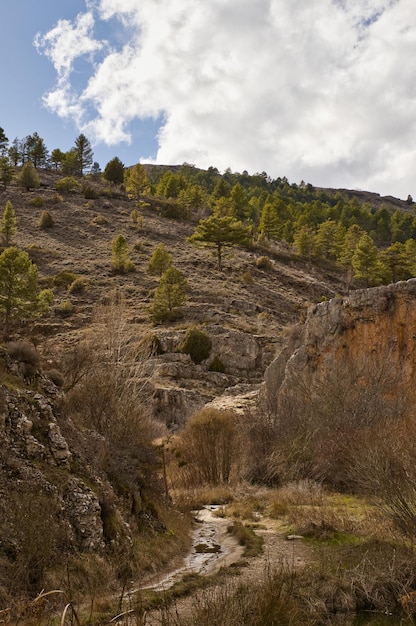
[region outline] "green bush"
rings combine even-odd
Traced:
[[[56,275],[53,279],[53,285],[58,288],[66,289],[79,277],[75,273],[68,271],[63,270]]]
[[[204,332],[196,328],[190,328],[187,332],[180,346],[180,351],[190,355],[193,362],[198,364],[209,357],[212,346],[212,342],[209,336]]]
[[[265,256],[260,256],[262,257],[257,258],[256,263],[257,268],[261,269],[268,270],[272,268],[272,262],[269,257]]]
[[[64,177],[59,180],[56,185],[56,190],[59,192],[75,192],[81,188],[81,184],[72,176],[67,176],[69,177]]]
[[[45,202],[43,198],[41,196],[37,195],[36,197],[31,200],[30,200],[29,204],[32,206],[39,208],[44,206]]]
[[[74,310],[74,306],[72,302],[70,300],[66,300],[62,302],[55,308],[55,314],[61,317],[66,318],[64,317],[69,317],[73,314]]]
[[[78,277],[70,284],[68,289],[69,293],[73,294],[82,293],[86,290],[87,284],[88,284],[86,279],[82,277]]]
[[[51,228],[54,226],[54,222],[52,217],[50,213],[45,210],[41,213],[39,221],[38,226],[43,229]]]
[[[225,371],[225,366],[222,361],[218,355],[216,355],[213,359],[208,368],[210,372],[211,371],[213,372],[224,373]]]

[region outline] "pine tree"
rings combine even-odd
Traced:
[[[92,167],[93,161],[93,153],[92,148],[90,142],[84,134],[81,134],[76,138],[75,143],[74,150],[78,158],[79,168],[79,174],[82,175],[88,169]]]
[[[355,250],[351,261],[354,272],[354,278],[364,280],[367,286],[377,284],[380,275],[379,258],[378,250],[372,238],[369,235],[365,234],[360,239]]]
[[[214,246],[217,250],[217,258],[218,270],[222,272],[222,256],[224,247],[242,245],[247,244],[250,240],[250,236],[249,229],[243,226],[243,224],[232,216],[228,215],[219,215],[215,213],[208,218],[200,221],[194,233],[188,240],[191,243],[195,243],[204,246]]]
[[[0,181],[3,185],[3,189],[5,190],[8,184],[12,181],[15,174],[15,169],[8,157],[4,155],[5,156],[0,156]]]
[[[13,322],[22,322],[27,319],[47,312],[53,299],[53,293],[49,289],[39,292],[37,267],[32,262],[26,252],[20,251],[15,247],[7,247],[0,256],[0,313],[3,317],[3,326],[4,338],[8,337],[10,326]]]
[[[171,256],[163,244],[159,244],[154,251],[149,261],[148,268],[148,273],[154,275],[162,276],[162,275],[172,264],[172,258]]]
[[[185,304],[187,297],[187,281],[184,275],[176,267],[170,266],[163,274],[160,280],[159,285],[155,291],[150,311],[151,319],[156,322],[161,322],[175,319],[177,316],[177,309]]]
[[[143,165],[139,163],[130,169],[126,170],[125,175],[126,189],[130,197],[136,198],[139,202],[141,195],[148,195],[151,190],[151,185],[145,169]]]
[[[119,234],[112,242],[112,268],[114,272],[119,273],[125,273],[134,270],[134,265],[130,259],[129,251],[128,246],[126,240],[123,235]]]
[[[312,227],[305,225],[295,232],[293,243],[295,249],[298,254],[307,258],[310,259],[314,253],[315,245],[315,233]]]
[[[4,156],[6,154],[7,150],[8,141],[9,141],[5,134],[4,130],[1,126],[0,129],[0,156]]]
[[[270,202],[266,202],[263,207],[260,218],[259,230],[262,237],[268,241],[271,239],[276,240],[279,238],[279,220],[274,206]]]
[[[27,162],[23,167],[18,177],[18,183],[22,186],[28,191],[32,188],[39,188],[40,184],[38,173],[31,162]]]
[[[6,201],[5,207],[2,218],[0,228],[0,232],[3,236],[5,245],[7,248],[9,246],[12,239],[16,232],[16,221],[14,209],[12,204],[10,201]]]
[[[124,173],[125,169],[124,165],[118,157],[115,157],[107,163],[104,170],[103,177],[108,181],[115,184],[122,184],[124,180]]]
[[[386,271],[386,277],[388,281],[395,282],[409,279],[412,275],[411,263],[406,248],[406,244],[396,241],[387,248],[382,251],[380,255],[380,258],[382,266]]]

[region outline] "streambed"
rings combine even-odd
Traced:
[[[222,567],[228,566],[236,562],[241,558],[244,548],[238,544],[237,540],[227,531],[230,521],[217,515],[222,510],[222,505],[209,505],[194,513],[196,524],[192,539],[192,547],[182,565],[168,573],[148,581],[141,589],[153,589],[157,591],[167,590],[186,575],[191,573],[205,575],[216,573]]]

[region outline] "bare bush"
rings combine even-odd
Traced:
[[[205,483],[215,485],[229,482],[237,464],[238,439],[235,414],[229,411],[207,408],[198,412],[190,419],[179,437],[179,446],[182,462],[182,472],[184,480],[190,485],[196,485]]]

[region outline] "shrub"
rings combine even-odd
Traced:
[[[212,342],[209,336],[204,332],[196,328],[190,328],[187,332],[180,346],[180,351],[190,355],[193,362],[198,364],[209,357],[212,346]]]
[[[30,200],[29,204],[32,206],[39,208],[43,207],[45,203],[44,199],[41,196],[37,195],[36,197],[31,200]]]
[[[50,203],[53,204],[58,204],[62,202],[63,202],[63,197],[58,193],[54,193],[52,197],[50,199]]]
[[[75,192],[81,188],[81,184],[72,176],[67,176],[69,177],[64,177],[59,180],[56,185],[56,190],[59,192]]]
[[[53,369],[46,372],[47,375],[50,379],[56,386],[60,388],[63,387],[64,383],[64,378],[62,374],[59,370],[55,369]]]
[[[22,340],[21,341],[11,342],[7,345],[10,356],[23,363],[33,365],[37,365],[39,362],[39,354],[37,351],[35,346],[28,341]]]
[[[109,224],[109,220],[104,216],[100,214],[99,214],[92,219],[91,224],[94,225],[102,225],[104,226]]]
[[[76,274],[72,272],[63,270],[56,275],[53,279],[53,283],[55,287],[64,289],[68,289],[71,284],[78,278]]]
[[[246,270],[242,275],[242,281],[246,283],[247,284],[254,284],[254,279],[250,271]]]
[[[54,226],[54,222],[52,217],[50,213],[45,210],[41,213],[39,221],[38,226],[43,229],[51,228]]]
[[[133,209],[130,215],[131,221],[135,224],[140,228],[144,227],[143,226],[143,217],[137,209]]]
[[[74,306],[72,302],[70,300],[66,300],[62,302],[55,308],[55,314],[61,317],[66,318],[64,317],[69,317],[73,314],[74,310]]]
[[[222,361],[218,355],[216,355],[209,365],[208,369],[213,372],[224,373],[225,371],[225,366]]]
[[[96,199],[98,198],[98,194],[96,190],[90,185],[84,185],[82,188],[82,193],[84,198],[87,199]]]
[[[85,291],[88,283],[86,279],[82,277],[78,277],[71,283],[68,289],[69,293],[73,294],[82,293]]]
[[[125,273],[129,272],[134,271],[135,267],[134,264],[131,260],[129,254],[128,245],[123,235],[119,234],[112,242],[112,270],[117,273]]]
[[[260,256],[262,257],[257,258],[256,263],[257,268],[261,269],[268,270],[272,268],[272,262],[269,257],[265,256]]]

